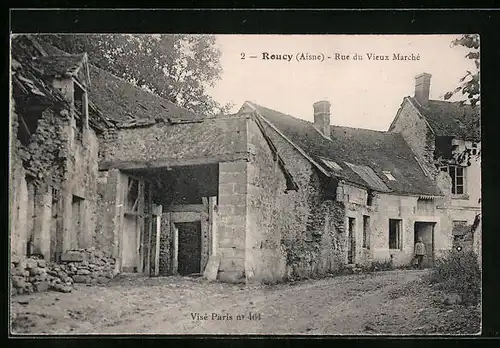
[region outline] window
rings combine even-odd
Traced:
[[[450,166],[440,167],[441,171],[446,172],[450,175],[452,182],[452,194],[457,195],[462,195],[466,193],[465,186],[465,167],[454,165],[448,165]]]
[[[17,137],[20,141],[22,145],[28,145],[32,139],[32,135],[36,132],[38,125],[38,121],[42,116],[41,111],[31,110],[18,114],[19,125],[18,128]]]
[[[389,249],[402,249],[401,227],[402,221],[398,219],[389,219]]]
[[[348,264],[353,264],[355,260],[355,218],[348,217],[348,248],[347,252],[348,260]]]
[[[388,179],[391,181],[395,181],[396,180],[394,176],[392,175],[390,171],[383,171],[383,173],[387,178]]]
[[[74,96],[73,94],[75,111],[74,115],[76,123],[76,130],[75,137],[77,140],[81,140],[82,133],[84,128],[88,123],[88,104],[87,93],[82,85],[75,81],[74,80],[73,86],[74,84]]]
[[[363,247],[369,249],[370,249],[370,240],[369,236],[370,228],[370,217],[365,215],[363,217]]]
[[[374,192],[370,190],[367,193],[367,206],[372,206],[373,204]]]

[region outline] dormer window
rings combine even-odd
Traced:
[[[395,177],[394,177],[390,171],[383,171],[383,174],[386,176],[388,180],[392,181],[396,181]]]

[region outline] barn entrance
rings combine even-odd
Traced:
[[[415,222],[414,229],[414,246],[420,236],[424,244],[425,244],[426,254],[423,259],[423,267],[432,267],[434,264],[434,234],[435,222]]]
[[[201,221],[194,222],[174,223],[178,231],[178,273],[181,275],[185,275],[197,273],[200,273],[201,255]]]

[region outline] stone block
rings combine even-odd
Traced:
[[[87,269],[78,269],[76,274],[79,275],[89,275],[91,272]]]
[[[67,251],[61,255],[61,261],[66,262],[79,262],[88,261],[88,254],[77,251]]]
[[[83,275],[75,275],[73,278],[74,283],[79,283],[81,284],[86,283],[91,279],[87,276]]]
[[[27,259],[26,262],[26,267],[24,268],[30,269],[38,267],[38,260],[31,259]]]
[[[22,287],[26,283],[24,277],[16,276],[12,276],[11,280],[14,287]]]
[[[105,284],[109,282],[110,280],[108,278],[104,277],[98,277],[97,280],[98,283],[101,284]]]
[[[206,267],[203,274],[206,279],[212,281],[216,281],[219,268],[220,260],[220,255],[216,254],[218,255],[212,255],[210,256]]]
[[[34,276],[41,275],[42,273],[41,269],[37,267],[33,267],[35,268],[30,268],[29,270],[30,276]]]
[[[219,195],[232,195],[234,192],[235,194],[235,184],[233,183],[223,183],[219,184]]]
[[[219,269],[222,271],[244,271],[245,267],[245,260],[241,258],[230,258],[223,254],[220,261]]]
[[[247,166],[247,162],[243,161],[238,161],[240,162],[224,162],[219,164],[219,168],[220,172],[243,172],[246,170]]]
[[[38,267],[45,268],[46,266],[46,261],[44,260],[38,260]]]
[[[14,276],[23,276],[25,271],[24,270],[19,268],[20,267],[14,267],[16,268],[11,269],[11,275]]]
[[[241,194],[233,193],[235,194],[227,195],[220,195],[219,200],[220,205],[246,205],[247,198],[246,194]]]
[[[247,184],[247,180],[246,173],[225,172],[220,172],[219,175],[219,184],[222,184],[233,183],[236,185],[245,185]]]

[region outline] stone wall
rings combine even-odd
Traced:
[[[10,117],[16,122],[11,122],[11,150],[13,162],[11,169],[11,184],[16,192],[11,195],[11,210],[16,213],[11,214],[12,254],[20,257],[26,255],[28,241],[32,240],[32,254],[43,255],[45,260],[53,260],[65,250],[76,247],[90,247],[92,243],[92,236],[95,230],[97,158],[97,137],[93,129],[80,129],[82,133],[81,141],[76,142],[74,124],[70,108],[54,105],[41,112],[36,131],[27,145],[22,145],[17,138],[18,127],[17,114],[13,106]],[[72,204],[75,195],[83,199],[79,226],[75,229]]]
[[[247,226],[246,222],[247,206],[247,180],[248,163],[242,160],[240,161],[219,163],[219,170],[218,218],[217,222],[218,244],[217,251],[221,256],[218,276],[221,281],[236,282],[245,280],[245,261]]]
[[[160,222],[161,226],[160,233],[160,241],[159,268],[159,275],[163,276],[172,274],[172,242],[171,235],[170,218],[170,213],[163,213]]]
[[[125,163],[163,163],[172,165],[171,161],[178,161],[227,155],[244,152],[246,148],[245,138],[242,131],[245,127],[245,119],[235,118],[231,119],[208,119],[203,122],[171,125],[167,123],[160,122],[149,126],[113,129],[106,132],[101,146],[100,159],[103,164],[110,163],[114,164]]]
[[[92,285],[106,283],[117,275],[114,269],[115,259],[111,257],[108,253],[91,248],[89,249],[83,249],[71,250],[63,254],[60,263],[47,262],[42,259],[34,257],[30,258],[13,258],[11,261],[11,294],[13,295],[47,291],[52,290],[62,292],[71,292],[74,283],[79,283]]]
[[[415,107],[411,104],[409,100],[405,99],[399,111],[398,117],[395,123],[391,126],[390,130],[391,132],[400,133],[409,145],[412,150],[418,155],[421,160],[420,162],[431,175],[437,175],[437,170],[434,164],[435,137],[427,124],[424,118],[419,115]]]
[[[342,203],[325,200],[321,188],[320,175],[307,159],[267,124],[262,125],[283,159],[286,167],[299,187],[298,191],[289,191],[285,193],[286,186],[285,177],[267,143],[254,121],[250,121],[248,131],[251,160],[248,164],[248,204],[246,248],[246,262],[247,280],[264,281],[277,281],[289,278],[313,276],[335,271],[344,264],[342,257],[344,208]]]

